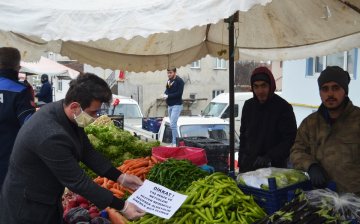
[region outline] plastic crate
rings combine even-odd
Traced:
[[[186,159],[191,161],[194,165],[201,166],[207,164],[207,157],[204,149],[192,147],[170,147],[161,146],[157,147],[153,147],[152,150],[152,155],[157,159],[160,161],[163,161],[170,158],[179,159]]]
[[[159,131],[160,125],[161,127],[162,119],[164,118],[160,117],[152,117],[147,119],[147,129],[145,129],[154,133],[158,133]]]
[[[122,114],[118,114],[120,115],[108,115],[113,122],[115,126],[123,130],[124,128],[124,115]]]
[[[218,172],[228,173],[229,167],[228,163],[229,151],[229,146],[220,142],[216,140],[205,137],[199,136],[197,137],[186,137],[179,139],[179,142],[181,142],[187,146],[193,147],[202,148],[205,150],[207,158],[208,164],[209,165],[213,167],[214,167],[215,171]]]
[[[210,142],[202,143],[198,143],[196,147],[202,148],[205,150],[208,162],[208,165],[214,167],[215,171],[218,172],[228,173],[229,169],[229,165],[228,161],[229,155],[229,146],[220,142],[216,142],[215,140],[214,142],[208,141]]]
[[[277,211],[286,204],[285,203],[290,201],[296,196],[295,189],[301,189],[306,191],[312,189],[311,181],[306,181],[302,182],[289,186],[277,190],[276,182],[275,178],[269,178],[268,181],[269,186],[269,190],[265,190],[252,187],[243,185],[238,185],[243,192],[248,195],[252,195],[259,206],[263,208],[269,215]]]
[[[179,146],[187,146],[194,147],[196,144],[197,143],[195,142],[204,141],[209,138],[202,136],[194,136],[192,137],[177,137],[176,140],[176,145]]]
[[[142,118],[142,129],[147,130],[148,130],[148,123],[147,122],[148,118]]]

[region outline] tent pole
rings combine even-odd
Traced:
[[[236,18],[237,20],[237,13],[235,13],[235,14],[225,21],[229,23],[228,27],[229,31],[229,106],[230,136],[229,146],[230,158],[230,168],[229,175],[235,177],[234,164],[235,147],[235,143],[234,118],[234,22]]]

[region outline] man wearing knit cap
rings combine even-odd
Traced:
[[[240,132],[239,165],[239,172],[246,172],[269,166],[283,168],[287,167],[287,161],[290,151],[295,139],[297,128],[296,121],[292,106],[286,101],[276,94],[275,95],[276,85],[272,72],[267,67],[258,67],[253,72],[251,78],[251,85],[254,96],[250,100],[245,101],[242,112]]]
[[[349,74],[341,68],[337,66],[328,66],[320,75],[318,79],[319,90],[322,103],[317,111],[313,113],[303,120],[298,130],[296,140],[291,150],[291,154],[290,158],[295,168],[307,171],[314,187],[318,188],[322,188],[326,187],[329,181],[335,181],[338,192],[351,192],[360,196],[360,108],[353,105],[351,101],[348,97],[348,87],[350,80]]]

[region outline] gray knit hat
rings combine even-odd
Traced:
[[[333,81],[339,84],[344,90],[347,95],[348,93],[348,86],[350,82],[350,77],[348,72],[343,70],[341,67],[337,66],[327,66],[325,70],[322,71],[318,79],[319,90],[323,84]]]

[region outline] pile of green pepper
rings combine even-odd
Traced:
[[[205,177],[208,173],[194,165],[188,160],[183,160],[169,159],[161,163],[155,164],[153,168],[152,168],[147,176],[147,179],[175,191],[184,191],[190,186],[192,182],[201,178]]]
[[[263,218],[266,214],[255,202],[252,196],[245,195],[238,187],[235,181],[231,178],[222,173],[217,172],[192,183],[185,193],[188,196],[178,211],[169,219],[164,219],[148,214],[143,217],[139,220],[131,223],[136,224],[160,224],[165,223],[188,224],[212,223],[227,224],[225,223],[238,224],[243,224],[252,223]]]

